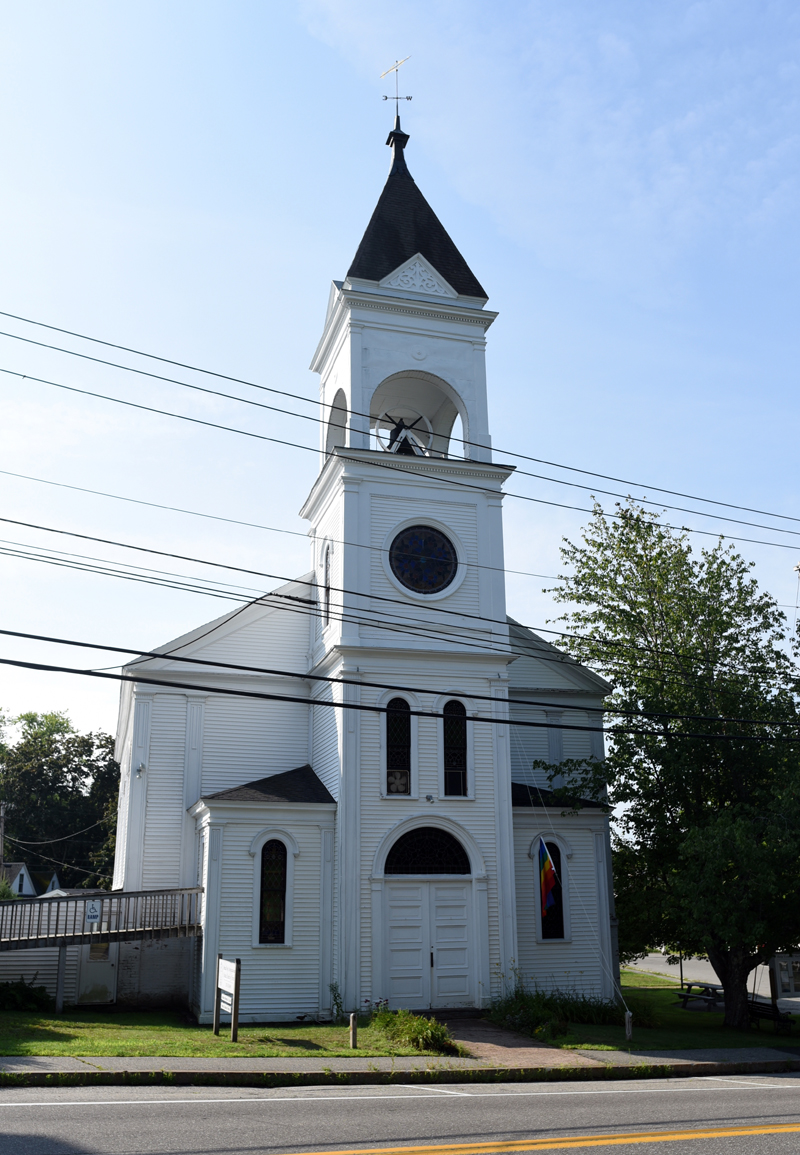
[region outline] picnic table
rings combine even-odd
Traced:
[[[695,981],[683,984],[682,988],[678,995],[684,1009],[688,1007],[690,1001],[704,1002],[706,1011],[712,1011],[716,1009],[723,1009],[724,1005],[723,989],[722,985],[706,982],[699,982]]]

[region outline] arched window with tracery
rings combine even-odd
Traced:
[[[462,875],[471,873],[471,864],[467,853],[463,846],[450,832],[437,827],[418,827],[400,836],[392,846],[387,856],[384,871],[385,875],[434,875],[447,874]]]
[[[466,708],[460,701],[450,700],[443,706],[443,747],[444,769],[444,792],[446,796],[466,796],[468,792],[467,777],[467,723]]]
[[[324,554],[323,569],[323,599],[322,612],[323,626],[327,626],[330,621],[331,579],[330,567],[331,553],[330,546],[326,546]]]
[[[562,859],[561,850],[557,843],[540,839],[537,865],[539,918],[542,940],[563,940],[565,936],[564,881],[562,870]]]
[[[278,839],[270,839],[264,845],[261,852],[261,871],[259,921],[259,943],[284,943],[286,926],[287,851],[285,843]]]
[[[397,697],[388,702],[385,715],[386,757],[386,794],[391,795],[409,795],[411,790],[411,719],[410,706],[405,699]]]

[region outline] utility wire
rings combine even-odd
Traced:
[[[0,517],[0,523],[4,522],[55,534],[74,537],[99,543],[194,563],[243,573],[301,586],[306,585],[311,596],[307,601],[308,605],[318,608],[318,602],[316,594],[320,586],[316,580],[307,581],[301,578],[294,578],[264,571],[259,571],[170,552],[80,533],[13,519]],[[390,596],[367,593],[345,587],[331,586],[330,591],[360,598],[367,598],[372,602],[386,603],[400,607],[403,612],[403,623],[418,622],[420,630],[428,630],[429,634],[420,634],[417,629],[417,636],[425,636],[452,639],[452,635],[426,619],[410,615],[408,603],[402,599]],[[434,614],[443,614],[458,620],[459,629],[478,629],[464,624],[472,621],[505,627],[509,624],[508,620],[485,617],[465,611],[449,610],[437,605],[431,608]],[[514,622],[512,624],[535,633],[548,633],[560,638],[572,640],[587,640],[584,636],[551,629],[547,627],[537,627]],[[373,617],[371,624],[369,619],[359,616],[352,611],[348,612],[342,610],[340,619],[358,623],[380,625]],[[229,594],[224,591],[211,591],[211,596],[227,596],[234,600],[241,600],[243,596],[249,601],[258,600],[258,598]],[[152,584],[170,586],[171,582],[140,577],[132,580],[146,581]],[[656,647],[634,646],[635,652],[648,653],[659,652]],[[497,648],[496,640],[486,639],[481,641],[481,648]],[[624,647],[622,643],[607,640],[603,642],[607,647],[618,650]],[[111,570],[97,571],[113,576],[123,577],[128,576]],[[574,660],[561,653],[558,661],[570,663]],[[187,592],[207,592],[193,585]],[[187,579],[181,578],[181,582],[207,581],[208,579]],[[514,648],[503,647],[500,652],[517,652]],[[372,606],[372,613],[383,613],[380,607]],[[84,567],[64,562],[68,567],[79,569]],[[269,595],[290,598],[290,595],[273,594]],[[40,560],[35,554],[27,560]],[[186,589],[186,585],[178,584],[176,588]],[[170,578],[178,578],[181,576],[172,574]],[[107,563],[114,565],[127,563]],[[258,597],[268,595],[259,593]],[[397,632],[396,625],[392,628]],[[96,562],[101,559],[91,559]]]
[[[298,537],[308,543],[308,531],[293,531],[287,528],[273,527],[194,510],[152,502],[128,496],[119,495],[24,474],[0,469],[0,475],[4,475],[51,486],[148,507],[260,530]],[[470,568],[553,581],[559,580],[558,575],[546,575],[466,561],[464,564]],[[342,539],[325,538],[333,544],[368,550],[384,554],[390,552],[382,547],[360,542],[349,542]]]
[[[315,453],[320,451],[310,446],[189,416],[126,400],[0,367],[0,372],[10,375],[48,385],[73,393],[105,400],[128,407],[259,440]],[[495,495],[497,491],[438,474],[426,474],[416,469],[412,471],[395,460],[391,462],[378,458],[369,462],[372,466],[398,470],[441,483],[455,485],[460,488]],[[718,538],[725,536],[728,540],[795,550],[795,545],[749,538],[738,535],[723,535],[716,531],[704,530],[694,527],[682,527],[664,523],[665,528]],[[592,514],[593,509],[531,496],[506,490],[505,495],[514,499]],[[336,455],[344,460],[360,462],[360,458],[349,456],[341,450],[337,450]],[[764,527],[776,532],[794,532],[771,527]],[[608,513],[609,518],[619,519],[620,514]],[[498,469],[503,467],[489,465],[486,467]],[[432,461],[445,459],[427,459]]]
[[[111,876],[100,874],[96,871],[83,868],[57,860],[45,855],[40,852],[30,850],[25,853],[31,853],[47,862],[86,874],[87,875],[112,881]],[[18,844],[16,839],[5,833],[4,838],[13,843]]]
[[[0,330],[0,335],[32,345],[76,357],[106,366],[141,375],[198,392],[312,422],[324,426],[330,424],[326,419],[238,396],[93,356]],[[777,527],[707,511],[697,510],[656,501],[643,496],[637,499],[645,504],[662,507],[697,516],[704,516],[737,524],[800,536],[800,530]],[[517,468],[514,476],[522,476],[614,497],[625,500],[629,495],[555,477]],[[307,400],[296,394],[287,394],[279,390],[270,390],[300,400]],[[351,415],[373,418],[369,415],[351,411]],[[269,387],[248,383],[254,388],[265,389]],[[770,515],[781,517],[785,520],[800,520],[780,515]],[[502,454],[504,450],[494,448],[493,453]],[[464,446],[477,444],[462,440]],[[520,457],[525,455],[511,454]],[[462,439],[450,438],[457,441]]]
[[[0,311],[0,315],[26,323],[139,356],[230,382],[292,398],[307,404],[319,404],[316,399],[307,398],[300,394],[281,390],[236,377],[156,355],[7,312]],[[668,495],[789,521],[800,522],[800,518],[724,501],[619,478],[615,476],[547,460],[505,449],[498,449],[494,451],[536,463],[640,489],[647,489]],[[103,362],[126,370],[153,376],[145,371],[111,362]],[[83,358],[87,355],[53,346],[45,346]],[[456,438],[466,445],[484,448],[481,444]],[[353,411],[354,415],[371,418],[370,414]],[[2,334],[21,340],[29,341],[14,334]]]
[[[108,563],[102,559],[90,559],[101,564],[94,565],[66,560],[70,555],[53,558],[43,554],[27,552],[31,547],[14,550],[0,548],[0,554],[95,574],[114,577],[155,586],[245,603],[236,613],[265,598],[277,598],[286,603],[281,608],[319,620],[325,615],[316,599],[305,599],[275,591],[255,594],[231,592],[231,587],[224,589],[209,588],[208,579],[187,578],[180,575],[149,576],[153,574],[167,574],[167,571],[156,571],[145,569],[139,573],[127,573],[109,567],[128,563]],[[331,606],[329,613],[333,620],[407,636],[419,640],[431,640],[438,643],[455,643],[460,647],[504,655],[519,656],[520,649],[512,643],[505,644],[492,637],[481,636],[487,632],[458,620],[458,628],[472,633],[479,640],[471,641],[463,636],[455,636],[452,629],[403,612],[402,626],[391,612],[373,606],[371,613],[380,615],[383,620]],[[27,523],[20,524],[45,531],[92,540],[145,552],[153,553],[231,569],[238,568],[217,563],[172,554],[144,547],[102,539]],[[536,659],[542,661],[554,661],[562,665],[571,665],[576,663],[571,656],[553,648],[551,644],[540,638],[540,644],[547,647],[549,653],[536,652]],[[483,619],[478,615],[442,609],[436,612],[452,614],[459,619],[468,618],[536,632],[533,627],[523,625],[513,620]],[[644,654],[659,653],[663,661],[664,653],[656,648],[637,645],[632,646],[606,639],[604,644],[617,650],[632,648],[635,652]],[[352,593],[356,596],[370,597],[398,605],[406,612],[407,604],[397,599],[376,595],[360,595],[343,587],[330,587],[335,592]],[[307,584],[313,592],[318,588],[316,583],[288,577],[246,570],[290,584]],[[561,637],[583,640],[582,636],[549,630],[545,626],[542,630]],[[686,660],[668,651],[666,655],[684,665]],[[302,610],[300,602],[311,608]],[[682,677],[682,671],[678,668],[677,674]]]
[[[18,839],[13,839],[19,844],[25,846],[29,846],[50,845],[57,842],[68,840],[76,837],[81,834],[93,829],[102,824],[104,820],[100,820],[90,826],[72,834],[52,839],[32,842]]]
[[[288,678],[294,680],[319,682],[326,684],[423,694],[438,693],[435,689],[424,687],[318,674],[220,661],[214,659],[191,658],[158,651],[146,651],[131,647],[123,647],[4,629],[0,629],[0,636],[15,637],[78,648],[133,655],[142,660],[167,659],[185,664]],[[612,707],[580,705],[528,699],[498,699],[490,695],[468,692],[465,696],[472,700],[486,702],[496,706],[498,701],[507,701],[508,705],[543,707],[550,709],[576,710],[600,714],[606,713],[660,720],[745,724],[750,725],[800,727],[800,719],[790,720],[759,719],[619,709]],[[536,722],[538,728],[597,730],[602,728]],[[424,711],[422,716],[445,716]]]

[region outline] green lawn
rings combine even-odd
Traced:
[[[623,971],[621,976],[623,994],[633,1014],[633,1043],[626,1042],[623,1026],[609,1026],[571,1025],[569,1037],[557,1041],[562,1048],[594,1048],[629,1050],[674,1050],[725,1047],[766,1047],[800,1045],[794,1037],[800,1028],[796,1027],[791,1036],[774,1034],[771,1024],[762,1023],[761,1028],[745,1032],[731,1031],[723,1027],[723,1012],[685,1011],[677,1001],[678,985],[668,978],[636,971]],[[651,1028],[637,1027],[637,1006],[643,1006],[658,1019],[659,1025]]]
[[[230,1043],[230,1028],[215,1037],[210,1026],[196,1026],[185,1022],[180,1014],[168,1011],[108,1013],[85,1010],[68,1010],[58,1016],[45,1012],[0,1012],[0,1056],[66,1056],[280,1057],[284,1056],[349,1057],[402,1056],[428,1054],[394,1044],[377,1028],[365,1026],[359,1027],[358,1052],[350,1051],[348,1025],[292,1023],[266,1026],[240,1026],[238,1043]]]

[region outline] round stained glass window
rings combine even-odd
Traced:
[[[455,578],[458,562],[455,547],[445,534],[430,526],[416,525],[404,529],[394,538],[389,551],[389,560],[392,572],[402,585],[413,592],[424,594],[435,594],[447,588]]]

